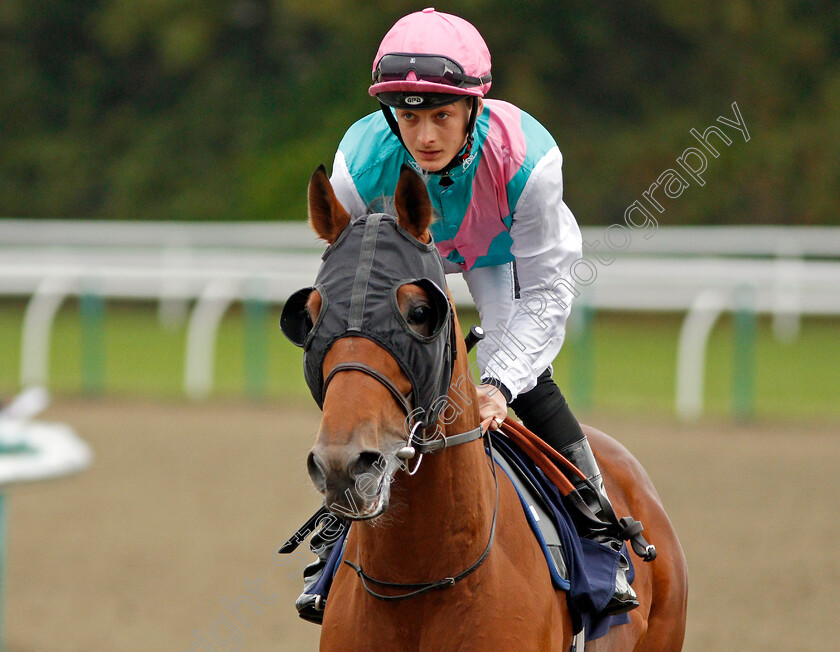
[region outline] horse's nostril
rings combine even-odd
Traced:
[[[358,477],[367,474],[371,474],[378,475],[385,469],[385,458],[379,451],[364,451],[359,453],[356,459],[351,465],[350,469],[352,477]]]
[[[308,472],[313,483],[318,490],[322,492],[325,490],[326,484],[325,475],[323,469],[323,464],[312,451],[310,452],[307,458],[307,466]]]

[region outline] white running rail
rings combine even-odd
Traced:
[[[21,352],[21,386],[48,383],[50,329],[53,319],[65,297],[83,294],[93,288],[104,298],[160,301],[162,306],[185,306],[195,300],[189,319],[184,380],[185,392],[192,398],[206,397],[213,387],[213,354],[218,323],[232,302],[255,298],[278,305],[295,290],[313,283],[324,247],[305,223],[170,223],[0,219],[0,296],[31,296],[25,313]],[[675,311],[687,314],[680,337],[675,403],[678,414],[688,420],[701,414],[706,340],[720,312],[734,309],[734,293],[749,287],[755,312],[773,315],[774,332],[783,339],[796,336],[800,315],[840,315],[840,227],[661,227],[648,239],[636,236],[624,252],[617,254],[604,249],[604,229],[583,229],[584,243],[602,242],[599,249],[589,246],[588,258],[597,272],[594,282],[581,289],[581,300],[596,309],[628,311]],[[455,305],[471,305],[471,298],[461,277],[448,276]]]

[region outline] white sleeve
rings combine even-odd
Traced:
[[[345,158],[342,152],[338,150],[335,156],[332,173],[330,181],[337,198],[341,204],[350,214],[353,219],[357,218],[366,213],[366,207],[357,189],[347,166]]]
[[[519,298],[514,298],[505,324],[488,324],[500,334],[490,341],[484,340],[487,365],[483,372],[501,381],[515,397],[533,388],[539,375],[549,367],[559,352],[565,337],[565,328],[575,290],[570,268],[582,255],[581,234],[573,214],[563,201],[562,156],[556,146],[537,164],[524,188],[514,212],[510,233],[519,289]]]

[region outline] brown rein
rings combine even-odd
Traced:
[[[560,469],[558,465],[564,467],[587,484],[591,483],[584,473],[562,455],[520,423],[507,416],[501,425],[501,432],[519,446],[555,485],[563,496],[587,519],[598,525],[613,528],[618,538],[629,541],[635,553],[646,562],[653,561],[657,555],[655,547],[649,544],[642,535],[643,529],[642,524],[629,516],[618,518],[611,506],[603,511],[608,521],[598,518],[582,498],[573,484]]]
[[[501,432],[522,448],[534,462],[557,487],[564,497],[575,490],[573,484],[560,469],[557,464],[568,469],[583,480],[587,479],[585,475],[562,455],[520,423],[506,416],[500,427]]]

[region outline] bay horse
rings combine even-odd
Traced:
[[[542,551],[530,528],[513,485],[504,473],[496,473],[479,436],[422,458],[410,472],[408,462],[394,474],[392,460],[411,457],[412,440],[406,441],[407,413],[417,395],[413,372],[379,339],[349,330],[320,343],[324,351],[316,373],[320,387],[309,386],[324,411],[320,427],[307,461],[310,476],[330,507],[352,522],[345,545],[344,560],[336,574],[324,612],[320,650],[468,651],[473,650],[571,651],[574,635],[564,592],[554,590]],[[685,557],[651,480],[638,461],[620,443],[591,427],[582,426],[591,443],[616,513],[637,516],[659,555],[653,563],[635,563],[634,588],[641,606],[629,613],[630,623],[612,628],[606,636],[586,644],[586,651],[627,650],[665,652],[681,649],[685,631],[687,580]],[[437,366],[452,364],[444,413],[436,414],[444,438],[480,431],[476,396],[464,342],[460,336],[452,338],[451,360],[436,359]],[[433,246],[428,228],[434,214],[423,180],[407,166],[401,174],[394,197],[397,227],[418,245]],[[351,224],[350,216],[337,200],[323,166],[312,175],[308,192],[310,225],[334,249]],[[428,283],[407,281],[393,291],[392,307],[404,329],[411,329],[419,342],[431,341],[439,306]],[[305,296],[305,310],[317,341],[317,327],[328,300],[316,286]],[[449,317],[455,334],[461,333],[454,310]],[[357,267],[352,262],[342,273],[358,277]],[[382,307],[381,320],[394,319],[386,305]]]

